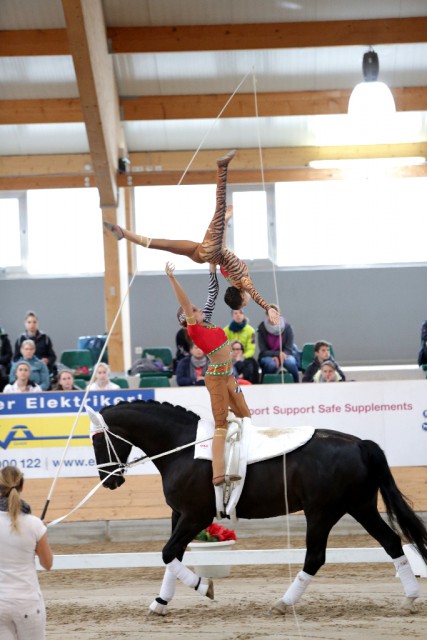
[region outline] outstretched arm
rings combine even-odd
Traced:
[[[267,303],[257,291],[254,286],[250,277],[244,277],[241,281],[243,287],[245,291],[247,291],[254,301],[267,311],[270,322],[274,325],[279,324],[279,316],[278,312]]]
[[[168,262],[166,264],[165,271],[168,277],[175,294],[178,302],[182,307],[187,320],[193,317],[193,306],[190,301],[184,289],[176,279],[174,275],[175,266],[172,263]]]

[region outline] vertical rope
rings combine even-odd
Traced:
[[[256,85],[256,77],[253,69],[253,88],[255,107],[256,124],[258,147],[259,159],[261,174],[262,187],[265,192],[265,186],[264,165],[263,161],[261,139],[259,127],[259,120],[258,101]],[[288,489],[287,484],[287,473],[286,454],[284,454],[283,460],[284,497],[286,513],[286,532],[287,548],[291,549],[289,514]],[[277,281],[276,268],[274,260],[271,260],[275,297],[276,303],[279,309],[280,309]],[[299,637],[302,638],[301,630],[294,604],[292,606],[293,614]],[[288,562],[288,573],[290,581],[292,581],[292,571],[290,562]],[[281,383],[284,384],[284,368],[282,364],[281,369]],[[282,335],[279,333],[279,343],[280,353],[282,350]],[[269,244],[271,247],[271,231],[268,226],[268,234]]]

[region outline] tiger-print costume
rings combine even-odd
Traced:
[[[202,243],[196,243],[192,241],[182,240],[149,239],[142,236],[139,243],[149,248],[169,251],[176,254],[189,256],[196,263],[210,263],[219,265],[230,284],[238,289],[247,291],[255,302],[268,312],[270,306],[257,291],[253,284],[246,264],[232,252],[224,246],[226,201],[226,190],[228,162],[218,166],[217,173],[216,210],[207,230]]]

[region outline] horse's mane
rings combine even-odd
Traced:
[[[160,412],[164,413],[174,418],[185,418],[197,421],[201,418],[196,413],[179,405],[174,405],[166,401],[162,402],[151,400],[135,400],[131,402],[123,401],[120,402],[115,405],[111,405],[103,408],[100,412],[101,414],[106,413],[117,407],[127,410],[131,409],[140,408],[145,412],[158,414]]]

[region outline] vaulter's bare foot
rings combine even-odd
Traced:
[[[124,235],[123,231],[120,226],[116,225],[114,225],[104,220],[103,224],[104,228],[109,231],[113,233],[113,234],[117,240],[120,240],[124,238]]]
[[[216,162],[218,167],[226,167],[234,157],[236,153],[236,150],[231,150],[225,156],[218,158]]]

